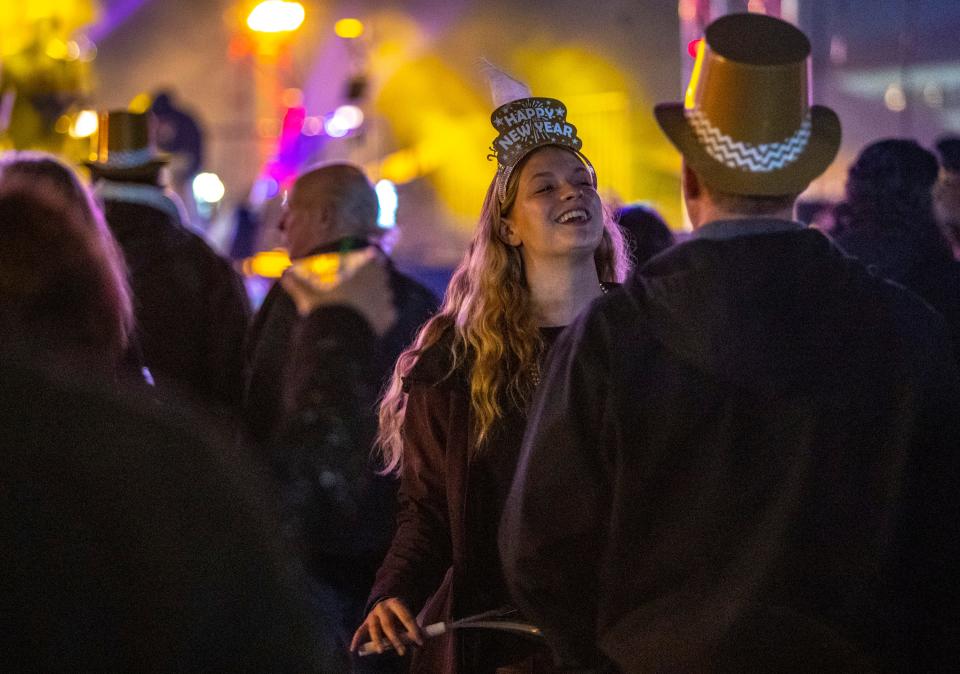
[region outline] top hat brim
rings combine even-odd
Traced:
[[[730,167],[713,158],[700,143],[684,112],[683,103],[665,103],[655,106],[655,115],[660,127],[688,163],[703,179],[708,186],[723,193],[742,195],[770,196],[799,194],[832,163],[838,152],[842,136],[840,120],[834,111],[827,107],[815,105],[810,107],[811,123],[810,137],[804,150],[796,159],[780,169],[763,172],[756,172]]]
[[[109,180],[126,180],[148,179],[169,162],[169,158],[165,155],[157,155],[152,159],[139,165],[131,166],[114,165],[107,162],[88,161],[83,164],[96,175]]]

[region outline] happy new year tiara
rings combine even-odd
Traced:
[[[491,115],[491,121],[498,133],[491,149],[498,163],[497,178],[497,196],[501,204],[505,201],[507,185],[511,174],[522,159],[537,148],[552,145],[569,148],[582,159],[590,172],[596,186],[596,177],[592,164],[580,151],[583,143],[578,136],[576,127],[566,120],[567,108],[561,101],[553,98],[533,97],[527,87],[488,62],[484,62],[484,69],[490,83],[495,105],[499,105]]]

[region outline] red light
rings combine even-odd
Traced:
[[[701,42],[703,38],[697,38],[689,42],[687,46],[688,52],[691,58],[696,58],[700,42]]]

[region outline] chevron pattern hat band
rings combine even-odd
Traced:
[[[810,104],[809,42],[804,34],[789,23],[762,14],[736,14],[725,16],[710,24],[700,45],[684,102],[658,105],[654,111],[663,131],[709,186],[725,193],[748,195],[779,195],[798,194],[833,161],[840,144],[841,132],[839,120],[830,108]]]
[[[683,111],[699,143],[714,160],[730,168],[759,173],[780,170],[797,160],[806,148],[810,137],[811,123],[810,115],[805,116],[800,127],[793,135],[781,142],[754,144],[734,140],[714,126],[702,111],[695,109]]]

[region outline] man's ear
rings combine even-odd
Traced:
[[[685,208],[686,206],[687,216],[694,227],[698,227],[701,223],[701,216],[704,203],[704,198],[708,195],[698,174],[684,160],[682,168],[682,192]]]
[[[683,162],[682,171],[682,188],[687,199],[697,199],[702,195],[703,187],[698,176],[688,163]]]
[[[498,235],[503,242],[510,246],[516,247],[520,246],[522,242],[516,233],[510,218],[501,215]]]

